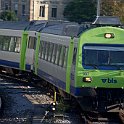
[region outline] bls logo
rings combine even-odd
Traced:
[[[113,79],[107,78],[109,79],[105,78],[107,79],[101,79],[103,83],[117,83],[117,80],[116,80],[112,78]]]

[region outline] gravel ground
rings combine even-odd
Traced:
[[[58,112],[54,113],[49,111],[51,107],[51,104],[53,101],[46,89],[43,88],[45,87],[39,88],[37,88],[33,86],[30,86],[26,83],[21,83],[17,81],[17,82],[11,80],[5,79],[0,78],[0,96],[2,97],[3,107],[2,105],[3,110],[1,110],[0,124],[82,124],[84,123],[80,121],[79,116],[74,113],[75,112],[68,113]]]

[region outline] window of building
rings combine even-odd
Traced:
[[[9,10],[9,4],[7,3],[5,3],[5,10]]]
[[[22,15],[25,15],[25,5],[23,3],[22,8]]]
[[[45,17],[45,4],[44,6],[40,6],[39,16],[41,17]]]
[[[55,18],[57,17],[57,8],[52,8],[52,15],[51,16]]]
[[[14,9],[16,16],[18,12],[18,5],[17,2],[14,6]]]

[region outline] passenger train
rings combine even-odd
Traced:
[[[66,93],[71,95],[78,99],[84,110],[89,111],[114,111],[115,109],[119,111],[124,108],[124,36],[124,30],[121,25],[117,18],[113,17],[99,17],[94,23],[90,24],[85,23],[80,25],[76,23],[70,22],[53,21],[49,22],[45,21],[36,21],[21,23],[23,22],[7,22],[0,22],[0,66],[2,67],[20,70],[30,72],[31,71],[46,81],[50,83],[60,89]]]

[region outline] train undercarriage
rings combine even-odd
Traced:
[[[122,89],[107,89],[100,88],[98,89],[93,89],[96,91],[96,95],[94,96],[85,96],[81,98],[78,98],[79,103],[84,111],[88,111],[101,112],[119,112],[120,110],[124,111],[124,90]]]

